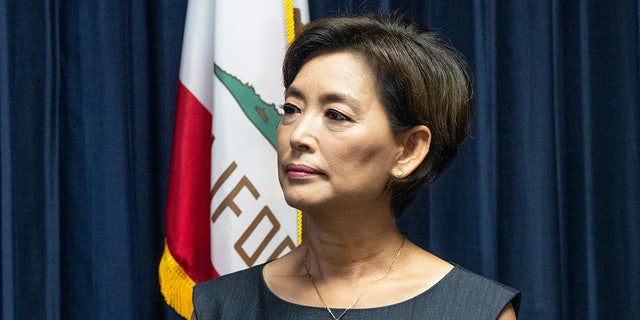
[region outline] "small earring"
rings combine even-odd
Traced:
[[[398,169],[396,173],[396,177],[400,178],[405,173],[400,169]]]

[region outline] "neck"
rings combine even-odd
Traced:
[[[401,245],[403,238],[396,227],[395,220],[390,211],[378,212],[370,211],[367,213],[359,214],[352,212],[331,215],[314,212],[305,212],[303,220],[304,224],[305,236],[303,242],[307,248],[302,248],[306,253],[307,261],[311,274],[319,279],[357,279],[378,276],[386,270]]]

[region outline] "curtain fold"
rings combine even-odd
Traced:
[[[417,201],[399,222],[402,231],[414,242],[450,261],[523,291],[520,319],[631,319],[640,314],[640,115],[640,6],[636,0],[618,0],[611,2],[414,0],[358,1],[310,1],[311,19],[340,14],[401,11],[448,37],[468,59],[475,76],[477,110],[471,135],[460,150],[459,157],[438,181],[420,193]],[[157,267],[163,248],[165,207],[175,101],[186,1],[96,1],[90,2],[47,0],[41,2],[6,0],[0,3],[0,274],[1,296],[0,319],[109,319],[116,318],[175,319],[179,317],[164,304],[157,281]]]
[[[42,177],[44,189],[44,239],[43,252],[45,263],[43,290],[44,294],[45,319],[57,319],[61,317],[60,299],[61,295],[61,280],[60,215],[61,211],[60,198],[60,111],[63,84],[61,72],[61,65],[60,16],[59,2],[46,2],[44,6],[45,34],[45,56],[43,60],[45,69],[43,111],[44,115],[43,124],[43,163],[44,173]]]
[[[176,314],[166,306],[159,291],[156,268],[163,248],[163,218],[182,32],[186,2],[161,1],[152,5],[144,2],[68,2],[50,0],[41,2],[6,1],[0,4],[0,117],[2,233],[1,241],[2,265],[2,319],[48,319],[177,318]]]
[[[49,63],[58,58],[56,51],[58,44],[55,34],[56,17],[54,8],[26,3],[17,3],[10,7],[2,7],[2,58],[0,116],[2,155],[1,171],[2,181],[2,292],[2,312],[4,318],[18,318],[22,315],[32,318],[54,317],[58,314],[59,280],[58,271],[59,261],[56,225],[59,218],[59,208],[57,204],[57,189],[54,181],[45,179],[57,177],[56,139],[57,121],[56,114],[58,106],[55,100],[59,78],[56,74],[56,67]],[[42,284],[37,291],[29,288],[36,284]],[[31,308],[31,304],[38,304],[41,308]],[[21,34],[29,34],[33,36],[22,38]],[[31,52],[27,56],[22,52]]]

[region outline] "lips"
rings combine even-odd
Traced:
[[[310,167],[304,165],[298,164],[287,164],[286,169],[287,175],[291,178],[306,178],[320,174],[321,174],[321,172]]]

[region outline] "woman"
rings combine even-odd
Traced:
[[[194,289],[194,318],[205,319],[466,319],[515,319],[520,295],[514,290],[453,265],[420,248],[405,238],[396,228],[396,219],[414,198],[418,189],[434,180],[450,163],[468,132],[472,108],[472,81],[462,56],[435,34],[422,31],[401,17],[370,16],[325,19],[311,23],[289,48],[284,61],[285,100],[282,108],[283,116],[278,128],[278,170],[280,182],[287,203],[304,212],[304,237],[302,245],[284,256],[268,263],[198,285]]]

